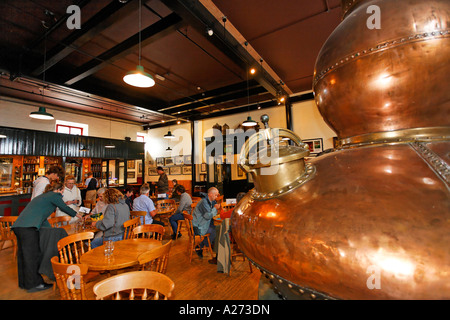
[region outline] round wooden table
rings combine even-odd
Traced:
[[[107,258],[104,254],[104,245],[100,246],[89,251],[81,256],[80,262],[88,265],[90,271],[108,271],[120,269],[136,265],[138,264],[138,256],[143,253],[151,249],[161,246],[162,242],[158,240],[150,239],[128,239],[114,242],[114,251],[112,255]]]

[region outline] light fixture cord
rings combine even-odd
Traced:
[[[139,65],[141,65],[141,0],[139,0],[139,33],[138,31],[139,35]]]

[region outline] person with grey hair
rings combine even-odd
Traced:
[[[216,200],[219,195],[218,189],[214,187],[208,188],[208,193],[206,197],[199,201],[195,208],[193,212],[193,227],[195,235],[201,235],[210,234],[209,239],[211,245],[214,241],[216,233],[215,232],[215,227],[212,219],[217,213],[220,208],[220,204],[217,204]],[[200,244],[195,247],[196,252],[199,257],[203,258],[203,247],[208,244],[206,237]]]
[[[155,220],[152,218],[156,215],[157,211],[152,200],[149,198],[150,186],[146,183],[141,186],[140,191],[140,196],[133,200],[133,211],[143,211],[147,212],[146,216],[141,218],[141,224],[159,224],[164,226],[164,223]]]

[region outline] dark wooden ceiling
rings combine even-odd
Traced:
[[[0,79],[0,94],[135,121],[152,126],[159,125],[163,119],[168,123],[178,118],[187,121],[245,111],[259,105],[274,106],[278,95],[291,95],[311,89],[314,63],[322,45],[341,20],[340,0],[142,0],[141,11],[139,16],[139,0],[1,0],[0,5],[0,68],[2,72]],[[141,40],[141,65],[155,78],[156,86],[149,88],[134,88],[123,82],[122,77],[139,63],[139,29]],[[69,30],[66,22],[73,12],[65,13],[69,5],[80,6],[81,29]],[[256,75],[250,75],[247,70],[256,66]],[[213,30],[212,37],[206,32],[208,28]]]

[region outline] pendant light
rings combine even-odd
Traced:
[[[128,84],[132,86],[138,87],[145,88],[151,87],[155,85],[155,81],[151,75],[145,72],[143,67],[141,64],[141,0],[139,2],[139,60],[139,65],[137,65],[136,70],[130,71],[123,77],[123,81]]]
[[[171,133],[170,128],[168,132],[168,133],[164,135],[164,138],[169,139],[173,139],[176,137]]]
[[[29,117],[36,119],[45,120],[52,120],[54,119],[53,115],[47,112],[45,107],[39,107],[39,111],[30,112]]]
[[[249,86],[248,73],[251,71],[247,71],[247,84],[248,102],[248,115],[247,120],[245,120],[242,124],[242,126],[249,127],[258,125],[257,124],[257,122],[252,119],[250,115],[250,99]]]
[[[242,124],[242,126],[250,127],[252,126],[256,126],[257,124],[257,122],[253,120],[252,119],[250,115],[249,117],[248,115],[247,120],[245,120]]]
[[[111,136],[111,108],[110,111],[110,139],[106,145],[103,147],[110,149],[116,148],[114,147],[116,146],[112,143]]]
[[[52,120],[54,119],[53,115],[47,112],[45,107],[39,107],[38,111],[31,112],[28,116],[34,119],[45,120]],[[46,63],[46,36],[45,34],[44,43],[44,67],[43,78],[42,99],[42,103],[44,100],[45,92],[45,88],[46,84],[45,83]]]

